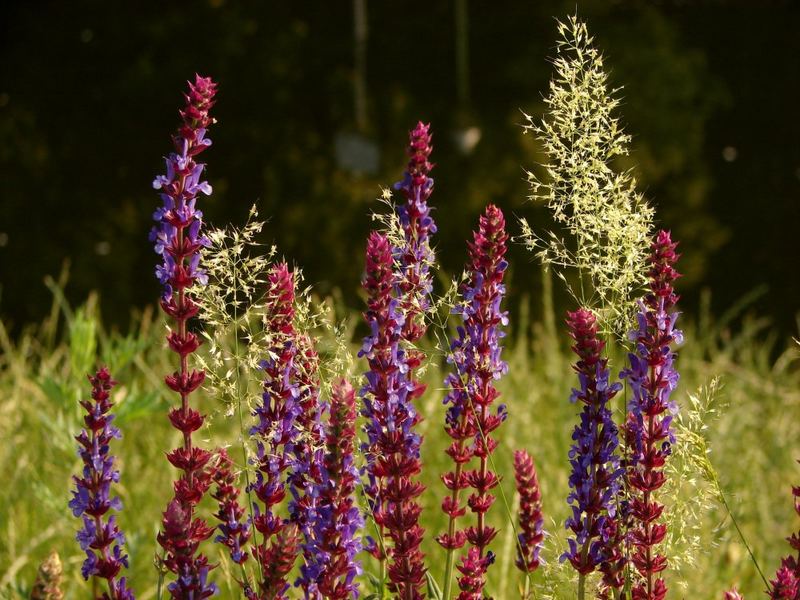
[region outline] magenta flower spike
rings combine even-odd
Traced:
[[[269,572],[272,579],[261,581],[258,586],[261,593],[265,590],[285,592],[284,585],[288,588],[288,582],[275,580],[284,569],[274,570],[270,562],[279,556],[282,563],[289,563],[289,550],[298,548],[299,538],[295,540],[300,531],[292,524],[292,534],[286,533],[291,524],[279,516],[278,510],[286,496],[286,482],[289,470],[296,464],[294,452],[299,430],[296,425],[302,411],[298,399],[300,395],[296,379],[297,343],[293,325],[295,292],[295,279],[285,263],[279,263],[270,269],[265,310],[267,315],[265,326],[275,340],[269,350],[269,357],[262,362],[264,376],[262,401],[253,411],[258,423],[250,431],[256,442],[256,456],[253,460],[256,468],[255,480],[250,483],[250,490],[262,504],[254,503],[253,526],[262,538],[252,551],[265,578]],[[268,598],[272,596],[258,596],[251,590],[252,598]],[[292,570],[290,564],[284,574]]]
[[[433,190],[434,180],[429,175],[434,165],[429,160],[432,151],[430,126],[419,122],[409,134],[409,143],[407,150],[409,161],[403,180],[393,186],[402,192],[406,200],[405,204],[398,205],[397,211],[405,237],[404,247],[394,249],[399,264],[398,281],[398,293],[401,310],[405,317],[402,329],[403,339],[414,344],[426,333],[425,313],[430,307],[430,296],[432,289],[432,278],[430,270],[435,260],[430,238],[437,230],[427,202]],[[414,361],[413,368],[420,362],[416,352],[407,358]]]
[[[515,564],[523,573],[530,573],[536,570],[541,563],[540,554],[544,540],[542,504],[540,487],[533,459],[525,450],[519,450],[514,452],[514,468],[517,491],[520,497],[519,523],[520,531],[518,535],[517,556]]]
[[[128,557],[124,552],[125,536],[118,526],[114,515],[107,516],[110,510],[118,511],[123,508],[119,497],[111,495],[111,484],[119,482],[120,474],[114,467],[115,460],[108,450],[112,439],[122,437],[119,431],[112,423],[115,415],[109,414],[113,404],[110,398],[110,391],[116,383],[112,380],[107,368],[103,367],[93,376],[88,376],[92,386],[91,401],[83,399],[80,403],[87,413],[84,417],[85,428],[74,438],[79,442],[78,453],[84,465],[81,477],[73,476],[76,487],[72,492],[73,497],[69,504],[74,516],[82,518],[83,527],[75,537],[86,554],[81,570],[82,577],[87,580],[91,577],[107,580],[108,591],[103,593],[100,600],[134,600],[134,594],[127,586],[126,577],[118,577],[123,568],[128,568]]]
[[[238,565],[242,565],[250,558],[246,548],[249,542],[251,535],[249,520],[244,518],[245,510],[239,503],[238,475],[233,471],[233,464],[226,450],[221,448],[217,453],[217,460],[212,472],[212,479],[215,485],[215,490],[211,495],[218,505],[218,511],[214,516],[222,523],[217,527],[220,532],[214,541],[220,543],[227,547],[232,561]],[[243,580],[239,582],[243,588],[249,586],[249,581]]]
[[[485,556],[481,556],[479,547],[473,546],[461,560],[457,568],[461,575],[458,580],[460,592],[456,600],[484,600],[485,598],[483,591],[486,583],[486,576],[489,566],[494,563],[495,557],[492,552],[488,552]]]
[[[735,585],[734,587],[724,593],[723,600],[744,600],[743,596],[739,592]]]
[[[454,470],[441,477],[450,494],[442,501],[442,509],[449,518],[448,531],[436,539],[449,552],[445,580],[445,593],[449,593],[454,551],[467,542],[477,550],[477,556],[482,559],[486,556],[486,548],[496,535],[496,529],[486,524],[485,516],[495,499],[492,490],[499,484],[499,477],[491,470],[489,458],[498,443],[491,435],[506,418],[505,405],[501,404],[494,410],[493,405],[499,394],[493,383],[507,371],[507,365],[501,358],[501,340],[504,335],[501,326],[507,324],[507,314],[500,309],[505,291],[503,280],[507,266],[505,258],[507,238],[504,216],[500,209],[490,204],[480,218],[478,230],[473,233],[473,240],[469,245],[468,277],[461,289],[462,302],[452,310],[464,320],[451,344],[452,356],[447,360],[455,367],[444,383],[450,390],[444,400],[447,406],[445,430],[453,441],[446,451],[455,464]],[[476,524],[462,530],[457,529],[457,519],[465,515],[467,507],[476,515]],[[464,577],[464,569],[471,565],[481,565],[487,569],[489,563],[466,559],[458,568]],[[461,504],[461,491],[469,488],[473,490],[465,506]],[[479,463],[478,469],[467,468],[474,457]]]
[[[631,560],[639,576],[632,589],[632,599],[637,600],[663,600],[668,589],[660,573],[667,567],[667,558],[654,548],[666,537],[666,525],[658,522],[665,507],[654,499],[655,492],[662,486],[665,480],[663,469],[675,439],[670,424],[678,406],[670,399],[671,392],[676,388],[679,377],[673,365],[676,355],[671,348],[682,341],[682,334],[675,326],[678,313],[673,309],[679,297],[674,292],[673,281],[681,275],[673,268],[679,256],[675,251],[677,244],[672,242],[668,232],[660,231],[653,242],[650,260],[650,290],[641,303],[638,318],[639,328],[630,334],[636,348],[629,355],[629,367],[620,374],[631,386],[632,395],[625,427],[625,438],[630,458],[627,467],[627,479],[631,491],[630,514],[633,524],[628,537],[634,548]]]
[[[365,426],[368,440],[361,446],[367,460],[366,471],[368,480],[365,490],[371,512],[381,533],[379,540],[368,539],[368,551],[381,562],[388,561],[389,590],[405,600],[413,600],[422,597],[420,590],[425,580],[423,556],[419,548],[424,531],[418,522],[421,508],[416,499],[425,488],[417,479],[421,470],[420,453],[421,437],[413,430],[420,418],[411,401],[416,388],[409,377],[406,355],[401,345],[404,317],[397,301],[391,248],[387,238],[380,233],[372,232],[368,240],[366,255],[366,275],[363,286],[367,294],[367,310],[364,315],[371,332],[365,339],[358,356],[366,356],[369,366],[366,385],[360,390],[363,401],[362,415],[368,420]]]
[[[578,597],[583,600],[585,577],[602,565],[607,556],[605,542],[608,529],[616,518],[616,503],[622,471],[619,466],[618,447],[618,431],[612,419],[609,403],[621,388],[619,383],[610,383],[607,361],[601,354],[605,344],[598,337],[597,319],[590,310],[583,308],[568,314],[567,322],[573,342],[572,350],[579,358],[573,367],[578,375],[580,387],[572,390],[571,401],[581,403],[580,423],[575,426],[572,436],[573,444],[568,454],[572,470],[569,480],[571,491],[567,499],[573,512],[564,525],[575,535],[568,539],[569,549],[561,556],[560,561],[568,560],[579,575]]]
[[[322,571],[317,576],[319,594],[330,600],[343,600],[359,597],[356,578],[361,572],[361,563],[355,558],[361,549],[360,529],[365,525],[357,505],[354,493],[359,480],[359,473],[354,462],[356,438],[356,406],[355,391],[348,381],[342,380],[334,383],[332,391],[330,416],[326,436],[326,452],[324,462],[324,478],[319,494],[319,517],[315,536],[318,540],[317,550]]]
[[[175,326],[167,337],[169,347],[180,357],[180,369],[165,378],[167,386],[180,395],[181,404],[169,412],[170,423],[183,435],[183,445],[167,454],[167,459],[183,473],[174,484],[174,497],[164,514],[163,528],[157,539],[166,552],[164,563],[177,577],[168,587],[173,598],[204,598],[216,593],[216,586],[206,581],[210,566],[206,557],[197,553],[200,543],[212,535],[213,531],[203,520],[194,517],[195,507],[210,487],[210,476],[206,468],[212,454],[192,444],[192,434],[202,426],[204,419],[202,414],[190,406],[189,397],[204,381],[204,371],[189,370],[189,357],[199,346],[199,338],[187,328],[187,321],[198,313],[198,308],[187,290],[193,283],[205,283],[205,275],[199,265],[199,249],[207,242],[201,234],[202,214],[196,207],[197,195],[211,193],[211,186],[201,178],[206,165],[196,162],[196,157],[212,143],[206,136],[207,127],[215,121],[208,115],[216,93],[216,85],[211,79],[197,76],[194,82],[189,84],[185,108],[180,111],[182,123],[173,139],[176,150],[166,158],[167,174],[156,177],[152,186],[161,192],[163,206],[154,213],[156,224],[149,236],[163,262],[156,268],[156,274],[163,286],[161,305],[164,312],[174,320]]]
[[[788,555],[782,559],[780,567],[776,573],[775,578],[770,581],[771,588],[768,592],[772,600],[800,600],[800,530],[786,538],[795,555]],[[795,512],[800,516],[800,486],[793,486],[792,491]]]

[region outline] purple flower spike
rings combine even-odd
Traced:
[[[421,470],[420,453],[421,438],[413,428],[421,420],[411,401],[418,390],[410,378],[408,363],[401,343],[404,318],[395,295],[395,282],[390,244],[384,235],[372,231],[367,244],[364,288],[367,293],[367,308],[365,318],[372,333],[366,337],[359,355],[367,358],[369,369],[366,375],[367,383],[361,391],[363,406],[362,414],[367,420],[365,427],[368,439],[361,447],[367,459],[366,469],[368,480],[365,490],[371,511],[387,548],[373,541],[367,548],[380,561],[391,559],[388,569],[391,591],[403,599],[414,600],[422,597],[420,591],[425,579],[423,555],[419,549],[424,531],[418,522],[421,508],[416,499],[425,488],[416,480]]]
[[[69,505],[75,517],[82,517],[83,527],[75,536],[86,556],[81,571],[83,578],[87,580],[91,577],[107,580],[109,591],[101,597],[108,600],[133,600],[134,594],[127,586],[126,577],[118,578],[121,569],[128,567],[128,557],[123,552],[125,541],[124,535],[117,525],[115,515],[107,516],[110,510],[120,511],[122,506],[119,498],[111,495],[111,484],[119,481],[120,473],[114,467],[114,458],[109,452],[109,444],[112,439],[121,437],[119,430],[111,424],[115,416],[109,413],[113,405],[109,392],[117,382],[112,380],[107,368],[103,367],[93,376],[88,376],[92,386],[91,401],[83,399],[80,403],[85,410],[84,422],[86,427],[75,437],[79,444],[78,454],[84,463],[82,477],[73,476],[76,487]]]
[[[677,244],[673,243],[668,232],[660,231],[652,245],[649,292],[641,302],[638,317],[638,329],[629,335],[635,343],[635,351],[629,354],[629,367],[620,374],[630,384],[632,395],[624,431],[628,453],[627,476],[631,491],[630,514],[633,525],[628,537],[635,548],[630,559],[638,574],[632,590],[634,600],[663,600],[668,590],[664,580],[659,574],[667,567],[667,557],[657,552],[654,547],[662,542],[667,532],[666,525],[657,522],[665,507],[654,499],[654,493],[666,482],[663,468],[670,453],[674,437],[670,425],[678,406],[669,398],[677,385],[679,377],[673,363],[676,356],[671,347],[682,341],[682,333],[674,327],[678,313],[673,310],[678,298],[674,291],[673,282],[681,275],[673,268],[679,256],[675,251]]]
[[[461,564],[456,567],[461,574],[458,581],[460,590],[457,600],[484,600],[485,598],[483,591],[486,583],[486,575],[488,568],[494,561],[495,557],[492,552],[488,552],[486,556],[481,556],[480,551],[477,547],[471,547],[467,555],[462,558]]]
[[[621,471],[617,454],[618,442],[618,431],[612,420],[609,402],[622,387],[619,383],[610,384],[607,360],[601,356],[604,344],[598,337],[596,316],[589,310],[583,308],[568,314],[567,324],[574,342],[572,349],[579,358],[573,368],[579,376],[580,388],[572,391],[571,401],[582,403],[580,422],[574,429],[569,457],[572,470],[569,480],[571,491],[567,499],[572,508],[572,515],[566,520],[566,527],[573,532],[574,538],[568,539],[569,550],[561,556],[561,561],[568,560],[582,577],[589,574],[605,561],[603,537],[608,520],[616,518],[616,501],[620,486]]]
[[[354,578],[361,573],[361,563],[355,559],[361,548],[361,541],[358,532],[364,525],[363,519],[356,503],[354,492],[359,479],[359,473],[354,463],[356,410],[355,391],[348,381],[342,380],[333,384],[330,418],[327,430],[324,481],[320,493],[318,529],[315,533],[318,540],[319,563],[322,567],[318,579],[318,590],[324,598],[332,600],[344,600],[358,597],[357,583]]]
[[[485,516],[495,499],[492,490],[499,484],[499,477],[489,469],[489,457],[498,444],[492,435],[506,417],[505,405],[492,406],[499,395],[494,383],[507,371],[507,365],[501,358],[501,340],[504,335],[501,326],[507,324],[507,315],[500,307],[505,291],[503,281],[507,266],[505,258],[507,238],[503,213],[495,205],[489,205],[479,220],[479,227],[469,245],[469,277],[461,288],[462,303],[452,310],[463,318],[463,325],[458,327],[458,337],[451,342],[452,355],[449,359],[455,370],[446,378],[445,385],[450,389],[443,403],[451,405],[447,409],[445,431],[454,439],[446,451],[456,464],[454,470],[444,475],[443,480],[450,493],[442,503],[442,508],[449,518],[448,532],[437,537],[437,541],[449,551],[459,548],[467,541],[479,550],[478,555],[483,558],[487,546],[496,535],[496,530],[485,523]],[[465,514],[467,505],[476,516],[476,525],[463,530],[456,529],[456,519]],[[460,491],[473,488],[465,507],[460,504]],[[469,462],[476,457],[480,464],[478,469],[468,470]]]
[[[154,213],[155,226],[150,237],[163,261],[155,271],[164,287],[160,306],[174,321],[175,325],[167,337],[168,346],[180,358],[180,369],[165,378],[166,385],[180,396],[180,404],[169,412],[170,423],[182,433],[183,445],[167,454],[168,461],[182,473],[174,485],[174,498],[163,514],[163,529],[157,539],[166,552],[164,564],[179,579],[168,587],[174,598],[184,598],[188,590],[197,590],[197,596],[216,589],[213,583],[207,584],[206,579],[209,569],[207,557],[197,553],[200,543],[214,533],[204,520],[194,518],[195,508],[210,487],[211,481],[207,467],[212,454],[192,443],[192,434],[203,426],[204,416],[190,406],[189,397],[204,381],[204,371],[189,370],[189,356],[199,348],[200,339],[188,329],[188,320],[197,314],[198,308],[187,290],[193,283],[205,283],[205,275],[199,267],[199,249],[207,242],[201,235],[202,213],[195,208],[198,193],[210,193],[211,187],[200,179],[205,165],[195,162],[195,157],[211,144],[205,136],[207,128],[214,120],[208,115],[216,93],[216,85],[211,79],[197,76],[185,96],[186,104],[180,112],[181,124],[173,139],[175,151],[166,158],[167,173],[154,179],[153,187],[161,192],[163,206]]]
[[[266,560],[271,560],[277,552],[289,560],[285,552],[287,547],[296,548],[298,530],[294,525],[291,535],[287,534],[288,523],[278,516],[277,510],[286,496],[286,473],[295,463],[294,449],[298,441],[297,422],[302,412],[298,400],[300,393],[296,380],[295,362],[297,358],[297,347],[293,322],[294,317],[295,283],[293,275],[285,263],[279,263],[270,270],[266,305],[267,320],[265,326],[275,340],[269,349],[269,357],[261,364],[265,374],[263,399],[253,412],[258,421],[250,433],[256,440],[257,451],[255,460],[256,478],[250,485],[250,491],[254,492],[261,505],[255,504],[254,528],[261,534],[261,543],[253,550],[254,556],[260,563],[262,573],[283,573],[282,569],[275,570]],[[260,588],[283,589],[284,582],[272,580],[260,582]]]
[[[514,452],[514,467],[517,490],[520,496],[520,512],[519,516],[520,532],[518,536],[518,542],[516,567],[525,573],[530,573],[536,570],[541,563],[540,554],[544,538],[541,492],[535,467],[532,457],[525,450],[519,450]]]
[[[212,472],[212,479],[217,487],[211,497],[217,501],[219,509],[215,516],[221,523],[218,527],[220,534],[213,540],[228,547],[231,559],[236,564],[244,564],[249,556],[246,550],[251,534],[249,521],[243,520],[245,510],[238,502],[239,491],[236,485],[239,477],[233,472],[233,464],[225,449],[220,449],[217,454],[217,461]],[[240,582],[244,586],[249,582]]]
[[[744,598],[739,592],[735,585],[734,587],[724,593],[724,597],[723,600],[744,600]]]
[[[429,175],[434,165],[428,161],[432,152],[430,126],[419,122],[414,130],[409,133],[409,143],[407,150],[409,161],[403,180],[395,184],[395,189],[402,191],[407,203],[398,206],[397,211],[405,236],[405,246],[394,250],[399,259],[398,285],[401,310],[405,316],[402,332],[403,339],[412,343],[418,341],[426,332],[425,314],[430,306],[429,296],[432,290],[432,280],[430,269],[435,260],[429,237],[437,231],[427,202],[433,190],[434,181]]]
[[[800,530],[786,539],[795,554],[784,557],[774,579],[770,581],[771,588],[768,592],[772,600],[798,600],[800,596]],[[800,486],[792,486],[792,492],[795,512],[800,516]]]

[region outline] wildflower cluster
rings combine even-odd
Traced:
[[[667,532],[666,525],[657,522],[665,507],[652,497],[665,481],[664,467],[674,438],[670,425],[677,407],[670,397],[678,382],[678,374],[673,366],[674,354],[670,346],[683,340],[681,332],[674,328],[678,313],[673,310],[678,298],[674,291],[673,282],[679,275],[673,266],[678,257],[668,232],[660,231],[653,242],[649,273],[650,291],[641,303],[638,318],[639,328],[630,334],[636,348],[629,356],[630,366],[620,374],[629,384],[632,394],[625,430],[626,445],[628,449],[627,480],[632,493],[630,512],[634,525],[629,537],[635,549],[630,558],[640,577],[632,589],[633,599],[663,600],[667,590],[664,579],[656,575],[666,568],[666,557],[653,550],[663,541]]]
[[[115,384],[106,368],[102,368],[89,378],[92,386],[91,400],[82,400],[81,405],[85,410],[84,422],[86,427],[76,436],[79,446],[78,453],[84,465],[81,477],[73,477],[76,487],[69,505],[75,517],[82,517],[83,525],[76,538],[86,555],[81,571],[84,580],[93,577],[107,580],[108,592],[101,597],[105,600],[131,600],[135,597],[129,588],[125,577],[118,577],[121,570],[128,567],[128,558],[123,549],[125,538],[118,526],[114,515],[107,516],[110,510],[122,510],[120,498],[111,494],[111,484],[119,481],[120,473],[114,467],[115,458],[109,453],[110,440],[121,437],[119,430],[112,423],[115,415],[109,414],[113,404],[110,398],[110,391]]]
[[[163,261],[155,272],[163,286],[161,305],[165,313],[174,319],[176,327],[167,337],[169,347],[180,357],[180,369],[166,378],[167,386],[180,395],[181,404],[169,412],[170,423],[183,434],[183,445],[167,454],[169,462],[183,473],[174,486],[174,497],[165,511],[158,540],[166,552],[164,563],[177,577],[168,588],[174,598],[184,598],[191,594],[196,598],[210,597],[216,590],[216,585],[206,582],[210,566],[206,557],[197,553],[199,544],[214,533],[204,520],[194,517],[194,510],[212,483],[207,467],[212,454],[192,444],[192,434],[203,425],[204,415],[189,406],[189,397],[204,381],[204,371],[189,370],[188,357],[200,346],[198,336],[188,330],[188,321],[198,313],[198,307],[186,290],[196,282],[203,283],[206,275],[199,266],[200,249],[206,242],[201,233],[202,213],[195,207],[198,194],[211,194],[211,186],[202,179],[205,164],[196,162],[196,156],[212,144],[205,134],[213,119],[208,115],[216,93],[216,85],[211,79],[197,76],[186,95],[186,106],[180,113],[183,122],[174,138],[175,151],[166,158],[167,173],[156,178],[152,186],[160,191],[164,205],[153,214],[157,224],[151,232],[151,239]]]

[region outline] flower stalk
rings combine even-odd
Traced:
[[[163,286],[161,308],[174,321],[175,327],[167,337],[168,345],[179,357],[180,369],[165,378],[167,386],[180,396],[180,405],[169,412],[170,423],[183,435],[183,445],[167,454],[168,461],[183,473],[174,484],[174,497],[164,514],[163,527],[157,539],[166,552],[164,563],[177,579],[167,587],[173,598],[204,598],[216,593],[216,586],[206,581],[210,567],[206,556],[196,553],[200,543],[212,535],[213,531],[204,520],[194,517],[195,508],[212,483],[207,468],[212,453],[193,445],[192,434],[203,426],[204,416],[190,406],[189,397],[204,381],[204,371],[189,369],[189,357],[200,345],[198,337],[188,330],[188,321],[198,313],[198,307],[186,288],[206,281],[205,274],[200,267],[200,248],[208,242],[201,234],[202,214],[195,206],[199,194],[210,195],[211,187],[202,177],[205,165],[196,161],[196,157],[212,144],[205,136],[207,129],[214,121],[209,115],[216,92],[216,85],[211,79],[197,76],[185,96],[186,104],[180,114],[182,122],[177,133],[173,138],[175,149],[166,159],[167,172],[154,180],[153,187],[159,191],[164,204],[154,214],[156,225],[149,236],[162,260],[155,272]]]
[[[110,510],[118,511],[123,508],[119,497],[111,495],[111,483],[119,482],[120,472],[114,468],[115,459],[109,452],[109,445],[112,439],[121,437],[119,430],[113,425],[114,415],[109,414],[113,404],[110,398],[110,391],[116,383],[106,368],[102,367],[94,376],[88,376],[92,386],[91,399],[79,402],[86,412],[84,418],[85,428],[76,437],[78,444],[78,454],[83,463],[82,477],[72,477],[76,487],[72,492],[73,497],[69,504],[74,516],[82,518],[83,526],[76,538],[86,555],[81,571],[84,580],[106,579],[108,591],[101,597],[105,600],[133,600],[134,594],[127,586],[126,577],[119,577],[121,570],[128,567],[128,557],[124,552],[125,536],[119,528],[114,515],[107,516]]]
[[[456,550],[467,542],[477,550],[477,557],[463,559],[458,569],[465,578],[464,569],[470,566],[486,569],[491,562],[485,562],[486,549],[496,534],[496,530],[486,524],[485,516],[495,499],[491,490],[499,484],[499,478],[490,468],[491,455],[498,443],[491,435],[506,417],[505,405],[500,404],[495,411],[491,408],[499,393],[493,383],[508,370],[500,356],[503,333],[499,326],[507,324],[507,315],[500,307],[505,291],[503,280],[507,266],[505,258],[507,237],[503,213],[495,205],[489,205],[479,220],[479,227],[469,245],[468,275],[461,289],[462,303],[452,310],[463,318],[463,325],[458,327],[457,336],[451,343],[449,362],[455,367],[444,383],[450,389],[444,401],[447,406],[445,430],[453,440],[446,452],[455,463],[454,470],[441,477],[450,494],[442,501],[442,509],[448,517],[448,530],[436,539],[448,552],[445,575],[444,596],[449,597]],[[465,515],[467,506],[476,517],[476,524],[462,530],[457,529],[457,519]],[[473,490],[465,507],[461,505],[460,492],[469,488]],[[480,463],[476,469],[467,469],[473,457]],[[476,575],[470,587],[482,578]]]
[[[649,292],[640,304],[638,319],[639,328],[630,335],[635,344],[635,350],[629,354],[629,367],[620,374],[629,384],[632,394],[625,430],[626,443],[630,455],[626,471],[627,479],[631,492],[630,510],[633,526],[629,536],[634,549],[631,560],[639,577],[631,590],[634,600],[663,600],[668,589],[660,573],[667,567],[667,558],[654,548],[663,541],[667,531],[666,525],[658,522],[665,508],[653,497],[666,481],[663,470],[675,439],[671,427],[673,415],[677,413],[677,406],[669,397],[678,384],[679,376],[673,365],[675,357],[672,346],[682,341],[682,334],[674,325],[679,314],[673,310],[678,298],[674,291],[673,282],[679,275],[673,267],[679,256],[675,251],[677,244],[672,242],[668,232],[660,231],[653,242],[649,273]]]

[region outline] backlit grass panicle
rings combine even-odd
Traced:
[[[198,362],[206,372],[205,388],[211,396],[225,404],[227,416],[234,415],[241,403],[250,411],[260,398],[260,389],[247,383],[255,379],[266,351],[269,333],[263,326],[265,293],[268,272],[276,252],[275,247],[264,247],[257,239],[265,223],[258,220],[258,212],[255,204],[250,210],[246,224],[241,227],[232,226],[211,230],[207,235],[208,245],[201,250],[201,259],[206,272],[207,284],[191,287],[200,310],[199,317],[204,326],[202,334],[206,341],[205,352],[198,353]]]
[[[531,199],[545,203],[551,211],[558,230],[539,234],[522,220],[522,240],[544,265],[552,267],[581,306],[592,308],[598,317],[601,331],[623,339],[630,327],[635,309],[634,300],[644,284],[652,223],[653,211],[642,196],[636,192],[635,181],[630,172],[613,170],[614,158],[627,154],[630,137],[622,131],[617,112],[620,101],[616,90],[610,90],[602,56],[583,22],[573,17],[558,24],[560,38],[556,45],[555,73],[545,100],[546,114],[540,122],[527,114],[524,131],[535,135],[547,157],[540,174],[530,170]]]

